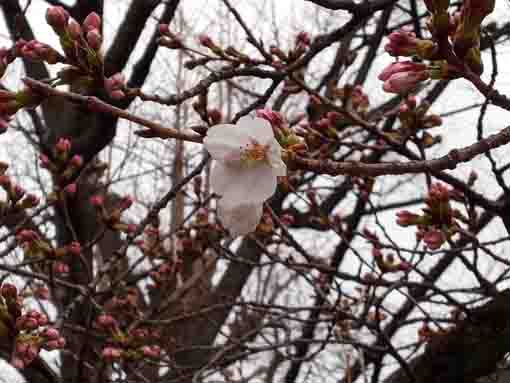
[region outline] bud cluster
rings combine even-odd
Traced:
[[[58,140],[53,149],[52,157],[51,159],[46,155],[42,153],[39,157],[41,167],[47,169],[54,177],[56,181],[55,184],[57,188],[49,197],[50,202],[61,200],[65,197],[73,197],[77,191],[77,185],[72,180],[76,178],[83,165],[83,158],[79,155],[72,155],[72,143],[69,139],[61,137]]]
[[[115,319],[113,315],[105,313],[98,316],[94,322],[94,328],[106,335],[106,340],[101,353],[102,359],[108,363],[120,362],[122,360],[138,360],[147,358],[154,359],[160,358],[162,354],[161,348],[156,344],[161,337],[159,331],[142,328],[129,328],[127,325],[123,326]],[[125,331],[123,327],[127,328]]]
[[[411,139],[423,148],[429,148],[441,142],[442,138],[441,135],[434,136],[427,131],[428,130],[442,125],[442,120],[440,116],[436,114],[428,114],[430,104],[425,100],[418,106],[416,96],[407,96],[400,104],[394,112],[398,117],[400,124],[399,128],[395,131],[384,133],[387,137],[401,144],[406,143],[408,139]],[[384,140],[379,140],[378,144],[384,147]]]
[[[55,64],[61,62],[61,63],[65,62],[65,58],[60,55],[55,49],[48,45],[37,40],[26,41],[20,38],[16,43],[15,47],[16,49],[16,55],[25,59],[36,62],[45,62],[49,64]]]
[[[93,195],[90,199],[91,205],[96,209],[96,213],[100,220],[104,223],[106,227],[112,230],[124,232],[129,234],[136,231],[136,224],[129,224],[121,221],[121,216],[123,212],[130,208],[134,201],[132,197],[128,196],[122,198],[109,210],[105,205],[104,197],[101,195]]]
[[[61,45],[66,55],[67,63],[80,67],[83,69],[87,68],[90,69],[96,67],[100,59],[100,50],[102,43],[101,27],[102,21],[100,16],[93,12],[88,15],[80,26],[77,21],[70,17],[68,13],[63,7],[57,6],[53,6],[48,8],[46,15],[46,21],[51,26],[55,33],[59,36]]]
[[[30,259],[43,259],[53,261],[53,271],[57,274],[65,274],[69,273],[69,266],[62,260],[66,257],[78,257],[81,253],[81,246],[78,242],[74,241],[67,245],[61,247],[55,248],[49,243],[41,238],[35,231],[27,229],[20,229],[16,235],[16,241],[23,251],[25,256]]]
[[[396,261],[395,256],[391,253],[384,255],[382,251],[383,247],[377,235],[373,232],[366,228],[363,228],[363,235],[368,242],[372,245],[372,256],[379,270],[383,273],[391,273],[403,271],[406,272],[410,270],[411,266],[408,262],[404,261]],[[377,279],[377,277],[371,274],[364,276],[364,279],[368,281],[373,279]]]
[[[5,133],[8,127],[8,123],[13,115],[19,110],[25,107],[30,108],[36,107],[40,103],[42,99],[28,88],[26,88],[17,92],[12,92],[4,89],[0,89],[0,134]]]
[[[311,37],[306,31],[302,31],[297,34],[295,39],[294,44],[288,51],[289,52],[285,52],[279,47],[273,44],[270,48],[270,54],[274,57],[272,65],[278,68],[282,68],[288,65],[297,60],[307,51],[311,44]]]
[[[0,79],[4,75],[7,69],[8,65],[14,61],[16,57],[15,52],[16,51],[15,46],[13,49],[9,49],[4,47],[0,47]]]
[[[11,355],[11,364],[18,369],[22,369],[29,365],[39,354],[40,350],[44,349],[49,351],[64,348],[66,343],[64,338],[60,334],[58,330],[48,325],[49,324],[48,317],[36,310],[29,310],[24,313],[22,309],[23,301],[23,297],[14,285],[7,283],[3,283],[0,289],[0,331],[7,331],[7,333],[2,333],[1,336],[10,336],[14,339],[13,348]]]
[[[393,32],[388,36],[389,40],[384,49],[392,56],[415,57],[420,60],[429,60],[430,64],[419,63],[412,61],[396,62],[387,67],[378,78],[385,82],[383,88],[386,92],[407,94],[418,86],[418,84],[430,78],[437,79],[444,79],[455,78],[470,70],[479,76],[483,71],[480,49],[480,34],[481,24],[485,17],[494,11],[495,1],[464,0],[461,10],[452,14],[449,13],[449,0],[424,0],[431,18],[427,24],[432,35],[431,39],[418,39],[413,32],[403,29]]]
[[[13,182],[11,178],[6,173],[8,166],[7,164],[0,162],[0,190],[4,191],[6,196],[6,200],[0,200],[0,217],[13,213],[36,207],[39,205],[40,201],[38,197],[33,194],[28,193],[19,185]]]
[[[404,210],[396,212],[397,220],[397,224],[404,227],[411,226],[417,226],[416,236],[419,241],[423,240],[425,246],[432,250],[437,250],[448,240],[455,234],[459,232],[460,228],[459,219],[465,220],[457,209],[452,208],[451,203],[452,199],[459,200],[461,197],[457,191],[448,189],[446,186],[440,183],[433,183],[430,188],[424,200],[426,205],[422,210],[422,214],[417,214]]]

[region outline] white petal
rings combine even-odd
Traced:
[[[211,185],[215,193],[222,195],[226,194],[233,183],[238,182],[242,179],[243,175],[243,170],[239,168],[225,165],[224,162],[214,161],[211,171],[210,179]]]
[[[271,166],[273,170],[273,174],[276,176],[280,176],[282,177],[287,175],[287,169],[286,165],[282,160],[280,157],[271,160]]]
[[[224,207],[221,199],[218,204],[218,214],[223,226],[229,230],[232,236],[244,235],[254,231],[260,221],[262,214],[262,204],[247,204],[239,205],[232,209]]]
[[[204,139],[204,146],[214,159],[226,161],[230,160],[234,157],[240,158],[241,150],[250,143],[250,136],[244,131],[235,125],[229,124],[219,124],[221,125],[216,125],[208,129],[207,135]]]
[[[218,163],[213,168],[211,175],[211,183],[215,192],[223,196],[222,201],[223,206],[231,208],[238,205],[249,203],[261,203],[273,195],[276,189],[277,184],[277,180],[272,168],[266,162],[261,164],[247,169],[240,169],[234,168]]]
[[[231,208],[238,205],[248,203],[261,203],[271,196],[274,192],[276,188],[276,177],[272,169],[268,164],[264,163],[251,168],[245,169],[227,166],[220,162],[215,162],[211,172],[211,186],[216,193],[223,196],[223,205]]]
[[[240,118],[237,124],[238,124],[239,128],[248,134],[252,138],[256,140],[259,144],[264,145],[269,143],[274,138],[274,134],[271,125],[267,120],[259,118],[254,118],[247,116],[243,116],[245,117]]]

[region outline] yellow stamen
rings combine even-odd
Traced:
[[[257,163],[264,161],[268,161],[267,154],[269,147],[268,145],[262,145],[253,139],[252,142],[245,147],[242,151],[241,158],[241,162],[243,166],[249,167],[254,165]]]

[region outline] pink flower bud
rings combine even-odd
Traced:
[[[49,323],[47,322],[49,321],[47,316],[44,314],[40,314],[37,319],[38,325],[40,326],[44,326]]]
[[[67,250],[71,256],[79,256],[81,253],[81,246],[79,242],[75,241],[73,241],[67,246]]]
[[[23,342],[16,342],[15,348],[15,352],[19,354],[25,354],[27,350],[29,345],[27,343]]]
[[[417,72],[421,72],[426,70],[427,66],[425,64],[417,63],[410,61],[402,61],[398,62],[394,62],[390,64],[379,74],[378,79],[384,81],[388,80],[392,76],[397,73]]]
[[[41,335],[49,340],[58,340],[58,339],[60,336],[60,334],[58,330],[54,328],[50,327],[48,327],[43,331]]]
[[[83,158],[79,155],[74,155],[71,159],[69,164],[75,168],[80,168],[83,164]]]
[[[120,358],[122,353],[120,349],[112,347],[107,347],[103,349],[102,354],[102,358],[108,361],[111,361],[116,360]]]
[[[397,218],[396,223],[401,226],[406,226],[413,225],[417,224],[420,218],[420,216],[416,214],[410,212],[406,210],[401,210],[396,213]]]
[[[101,47],[102,41],[102,37],[98,30],[97,29],[93,29],[88,32],[87,33],[86,37],[88,45],[94,50],[98,52]]]
[[[45,154],[40,154],[39,159],[41,163],[41,167],[44,168],[48,168],[50,165],[50,161],[48,157],[49,156],[43,155]]]
[[[201,34],[200,36],[199,34],[198,40],[201,45],[206,47],[211,48],[215,47],[215,45],[212,40],[209,36],[205,34]]]
[[[74,40],[75,40],[79,41],[82,33],[81,27],[79,23],[74,19],[70,18],[68,26],[68,30],[70,37]]]
[[[222,119],[222,114],[220,110],[215,108],[213,109],[209,109],[207,112],[208,116],[211,121],[212,124],[215,125],[220,123]]]
[[[389,42],[385,45],[384,49],[391,55],[396,57],[399,56],[412,56],[416,54],[416,46],[417,40],[416,35],[412,32],[401,29],[400,30],[393,32],[388,36]]]
[[[424,233],[423,240],[424,242],[427,247],[432,250],[436,250],[440,248],[446,240],[446,239],[442,231],[438,230],[430,230]]]
[[[70,270],[68,265],[64,263],[60,262],[55,262],[53,265],[53,269],[54,273],[59,274],[65,274],[69,273]]]
[[[25,353],[25,356],[27,360],[31,361],[37,357],[39,353],[39,348],[35,343],[34,345],[33,343],[29,345]]]
[[[101,28],[101,18],[97,13],[93,12],[87,16],[83,22],[83,28],[87,34],[90,30],[94,30],[94,29],[99,31]]]
[[[46,20],[49,25],[58,33],[64,31],[65,27],[66,27],[68,22],[69,16],[68,12],[62,7],[58,6],[52,6],[47,9],[46,16]]]
[[[32,230],[31,230],[24,229],[19,231],[16,235],[16,240],[20,243],[27,243],[25,242],[31,243],[39,239],[39,237],[37,233]]]
[[[21,199],[25,194],[26,192],[21,186],[17,185],[15,185],[13,189],[13,196],[16,201]]]
[[[64,191],[66,194],[71,196],[75,194],[77,190],[77,186],[76,183],[70,183],[72,184],[68,184],[64,189]]]
[[[115,100],[120,100],[125,98],[126,96],[124,92],[120,90],[115,90],[110,93],[110,97]]]
[[[376,258],[377,259],[382,259],[383,257],[383,255],[380,249],[376,247],[373,247],[372,250],[372,257]]]
[[[133,198],[129,196],[127,196],[122,198],[119,204],[119,208],[122,210],[126,210],[130,208],[132,206],[133,202]]]
[[[11,300],[15,300],[17,298],[18,292],[16,287],[12,284],[8,283],[5,283],[1,286],[0,293],[5,299]]]
[[[310,45],[311,39],[310,41],[310,37],[308,33],[304,31],[300,31],[302,32],[299,32],[296,38],[296,44],[302,44],[306,46]]]
[[[99,328],[108,329],[112,328],[116,326],[116,322],[114,318],[110,315],[101,315],[96,318],[96,326]]]
[[[270,122],[272,126],[276,128],[281,127],[284,123],[284,119],[281,113],[274,111],[270,109],[258,109],[256,112],[256,116],[260,118],[264,119]]]
[[[169,25],[167,24],[163,24],[163,23],[158,25],[158,29],[159,33],[163,35],[167,35],[168,34],[170,30],[169,29]]]
[[[65,138],[60,138],[57,143],[55,147],[56,151],[60,153],[66,153],[70,151],[71,147],[71,141]]]
[[[0,186],[4,188],[5,189],[10,189],[10,188],[12,184],[9,176],[5,175],[0,175]]]
[[[103,196],[99,195],[95,195],[90,198],[90,202],[95,208],[103,206],[104,202],[104,200]]]
[[[414,89],[421,82],[426,80],[430,77],[427,71],[423,71],[421,72],[407,72],[397,73],[393,75],[387,80],[384,82],[383,89],[385,92],[392,93],[407,93]]]
[[[66,342],[65,338],[61,337],[59,337],[57,341],[58,343],[58,348],[61,349],[65,347],[66,343]]]
[[[150,346],[146,345],[141,348],[141,350],[144,356],[150,358],[157,358],[159,357],[161,353],[161,349],[160,347],[156,345]]]

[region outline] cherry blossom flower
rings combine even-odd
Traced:
[[[222,197],[218,205],[219,216],[225,226],[231,230],[233,234],[242,235],[254,230],[261,216],[263,202],[275,192],[277,184],[277,176],[284,176],[287,168],[281,158],[281,147],[275,138],[271,125],[267,120],[259,118],[243,117],[238,121],[237,125],[229,124],[219,124],[210,128],[204,141],[204,145],[215,161],[211,174],[211,183],[214,191]]]

